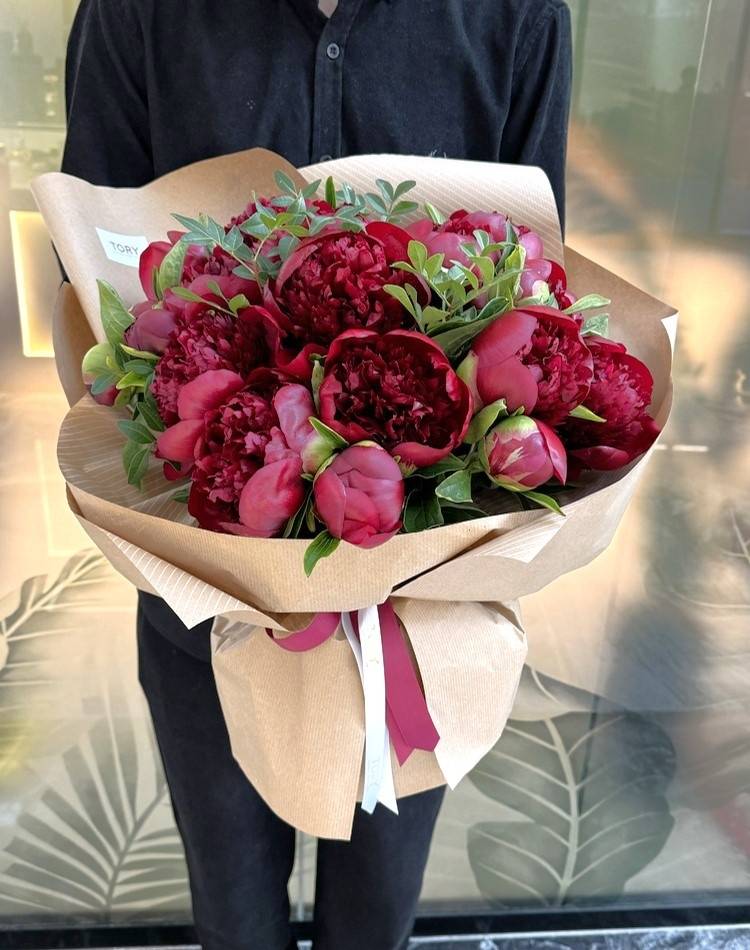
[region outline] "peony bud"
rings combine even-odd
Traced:
[[[332,536],[362,547],[370,548],[380,545],[397,533],[401,526],[401,516],[404,500],[404,484],[400,469],[394,459],[384,449],[372,442],[361,442],[344,450],[316,476],[313,488],[316,512]]]
[[[533,490],[547,482],[553,475],[564,485],[567,474],[567,463],[565,450],[561,441],[552,429],[541,421],[525,416],[513,416],[503,420],[485,436],[483,452],[486,460],[486,472],[496,484],[512,491],[522,491]]]
[[[138,350],[159,354],[163,353],[170,337],[176,328],[175,316],[174,311],[149,300],[136,305],[131,309],[135,320],[125,332],[124,339],[127,345]]]

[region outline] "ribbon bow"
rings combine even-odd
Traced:
[[[318,612],[308,627],[277,640],[270,629],[266,631],[278,646],[291,652],[303,652],[314,649],[330,638],[341,625],[354,654],[362,681],[365,710],[365,762],[362,808],[371,814],[379,800],[392,811],[398,814],[390,757],[390,745],[392,741],[399,764],[403,765],[415,748],[433,752],[439,740],[439,735],[432,720],[395,612],[390,602],[350,612]]]

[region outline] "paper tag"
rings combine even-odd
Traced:
[[[149,242],[145,236],[129,235],[109,231],[102,228],[96,227],[96,231],[105,253],[110,260],[131,267],[138,267],[141,252],[148,246]]]

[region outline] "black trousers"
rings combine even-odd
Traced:
[[[208,627],[188,631],[163,602],[142,594],[138,616],[139,678],[148,701],[177,822],[186,853],[196,930],[204,950],[285,950],[296,945],[291,937],[287,885],[294,861],[295,831],[268,808],[233,759],[210,665]],[[351,842],[319,840],[317,855],[314,930],[314,950],[403,950],[408,944],[434,826],[445,789],[441,788],[400,799],[398,817],[379,805],[371,816],[357,809]]]

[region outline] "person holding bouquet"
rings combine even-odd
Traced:
[[[564,176],[571,65],[569,12],[563,0],[441,0],[436,4],[409,0],[338,0],[229,0],[210,6],[198,0],[82,0],[72,29],[66,67],[68,127],[62,170],[96,184],[137,187],[193,161],[260,145],[278,152],[298,166],[351,154],[383,152],[541,165],[551,181],[562,222],[564,213]],[[162,600],[141,592],[138,611],[139,676],[149,704],[187,860],[196,930],[205,950],[285,950],[292,946],[287,885],[294,858],[295,832],[266,806],[233,759],[210,665],[210,622],[189,631]],[[314,930],[314,950],[402,950],[408,945],[433,830],[444,793],[441,788],[400,799],[398,816],[379,806],[371,816],[358,809],[350,842],[321,840],[318,845]]]

